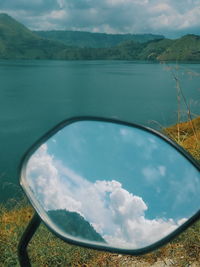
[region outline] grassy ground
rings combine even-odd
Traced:
[[[172,139],[176,141],[177,143],[183,147],[193,155],[193,157],[200,161],[200,117],[196,117],[198,118],[191,120],[193,121],[184,122],[174,125],[163,130],[165,134],[166,134]]]
[[[42,223],[29,246],[29,253],[31,260],[33,266],[64,266],[83,267],[108,266],[112,267],[123,266],[149,266],[156,263],[161,262],[167,266],[196,266],[200,266],[200,220],[177,238],[166,246],[144,256],[138,257],[125,256],[95,251],[74,246],[69,245],[60,240],[50,233]],[[13,209],[6,208],[4,205],[0,206],[0,266],[4,267],[19,266],[17,258],[17,246],[20,238],[26,226],[33,214],[33,210],[27,203],[26,198],[19,203],[12,202]],[[200,117],[190,122],[183,123],[168,128],[164,130],[166,134],[183,146],[198,160],[200,160]]]

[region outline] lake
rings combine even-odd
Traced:
[[[24,60],[12,61],[0,60],[0,142],[1,146],[0,155],[0,202],[10,197],[17,197],[19,193],[18,178],[18,166],[23,155],[33,142],[59,122],[70,117],[86,115],[100,116],[119,119],[146,125],[155,128],[158,124],[165,126],[177,123],[177,101],[176,84],[167,65],[155,63],[131,61],[44,61],[37,60],[33,61]],[[193,64],[185,63],[178,66],[178,76],[181,87],[194,115],[200,113],[200,64]],[[182,101],[181,110],[182,114],[185,114],[186,109]],[[174,69],[177,64],[168,64]]]

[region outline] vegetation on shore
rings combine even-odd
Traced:
[[[84,32],[62,31],[47,31],[33,32],[6,14],[0,14],[0,59],[48,59],[71,60],[143,60],[166,61],[200,61],[200,36],[196,35],[187,35],[175,40],[165,39],[164,36],[158,35],[146,34],[142,35],[124,34],[113,35],[109,34],[100,34]]]
[[[133,264],[137,264],[137,266],[147,266],[157,262],[168,263],[174,266],[191,266],[189,265],[197,266],[200,261],[200,221],[199,221],[183,233],[169,244],[153,252],[140,257],[126,256],[96,251],[66,244],[49,232],[46,227],[42,224],[30,243],[29,249],[29,253],[31,260],[33,266],[71,266],[76,267],[80,266],[91,267],[108,266],[112,267],[121,266],[133,266]],[[0,266],[4,267],[11,266],[19,266],[17,256],[17,246],[21,236],[26,226],[30,220],[33,214],[33,210],[24,198],[23,202],[17,203],[10,209],[2,205],[0,207]],[[199,117],[191,121],[181,123],[164,129],[165,134],[166,134],[176,141],[179,133],[179,144],[183,146],[198,160],[200,160],[200,149],[199,145],[200,129],[200,117]]]
[[[171,139],[175,140],[178,144],[185,148],[196,160],[200,162],[200,117],[197,117],[191,121],[183,122],[180,123],[164,129],[164,133],[168,135]]]
[[[116,46],[120,44],[121,43],[128,41],[134,41],[139,43],[143,43],[154,40],[160,40],[164,38],[165,37],[161,35],[147,34],[116,34],[96,33],[80,31],[56,30],[55,30],[52,30],[48,31],[34,31],[35,34],[43,38],[47,39],[61,42],[68,46],[72,46],[82,48],[88,47],[97,48],[108,48]]]

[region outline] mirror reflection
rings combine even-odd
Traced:
[[[198,170],[183,156],[173,147],[159,137],[147,131],[115,123],[99,121],[79,121],[71,124],[59,131],[45,143],[32,155],[27,164],[24,183],[29,191],[33,202],[42,209],[51,222],[67,237],[73,239],[79,239],[86,242],[96,242],[114,247],[133,249],[143,248],[161,239],[176,229],[199,210],[200,198],[200,175]]]

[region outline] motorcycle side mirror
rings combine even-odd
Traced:
[[[200,167],[185,151],[166,137],[152,129],[119,121],[94,118],[80,118],[65,122],[56,127],[31,148],[23,160],[20,178],[20,182],[26,194],[39,216],[49,229],[62,239],[70,243],[96,249],[125,254],[138,255],[151,251],[166,243],[185,229],[200,217],[199,205],[200,201]]]

